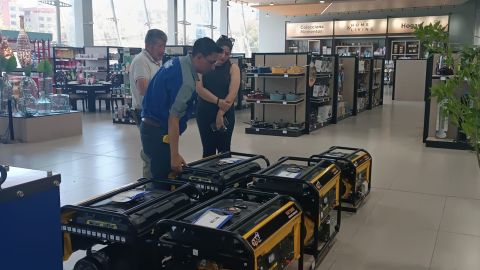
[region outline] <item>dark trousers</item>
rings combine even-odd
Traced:
[[[168,131],[167,131],[161,127],[150,125],[142,121],[140,125],[140,131],[143,149],[144,153],[148,156],[150,163],[150,168],[153,179],[158,180],[163,180],[167,179],[169,174],[171,171],[171,162],[170,145],[163,142],[163,136],[168,135]],[[159,189],[170,190],[170,185],[168,184],[152,183],[152,187]]]
[[[230,151],[231,149],[231,141],[234,127],[235,123],[235,118],[234,109],[229,110],[225,115],[229,123],[227,126],[227,130],[224,134],[217,130],[214,132],[211,126],[212,123],[215,123],[216,119],[216,112],[210,112],[202,111],[201,108],[197,108],[196,119],[197,117],[197,124],[199,129],[201,140],[203,147],[203,158],[214,155],[218,153]]]

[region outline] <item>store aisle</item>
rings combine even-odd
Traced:
[[[369,150],[373,157],[373,193],[357,215],[344,215],[338,240],[319,269],[342,270],[415,270],[480,269],[480,230],[478,226],[480,219],[480,174],[472,154],[462,151],[425,148],[422,143],[424,105],[420,102],[389,102],[385,105],[317,131],[310,135],[297,138],[290,138],[250,135],[245,135],[242,122],[249,120],[249,111],[237,112],[237,125],[234,133],[232,150],[261,154],[274,161],[284,155],[297,156],[309,156],[335,145],[359,147]],[[10,145],[0,145],[0,163],[41,170],[52,170],[62,174],[61,195],[61,205],[77,202],[132,182],[141,176],[142,166],[139,151],[141,143],[138,131],[135,126],[112,124],[110,113],[84,114],[84,132],[82,136],[41,143]],[[188,162],[201,158],[201,145],[195,120],[189,122],[189,129],[181,138],[181,153]],[[74,258],[63,265],[69,270],[74,266]]]

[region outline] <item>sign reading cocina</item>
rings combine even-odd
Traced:
[[[414,27],[420,25],[423,21],[424,25],[430,25],[430,23],[434,24],[440,20],[442,26],[447,26],[446,31],[448,31],[448,24],[449,18],[448,14],[443,16],[435,16],[417,17],[389,18],[388,29],[389,34],[394,33],[414,33]]]
[[[335,21],[335,36],[352,35],[361,35],[382,34],[386,34],[387,26],[387,19],[372,19],[370,20],[363,20],[341,21]]]
[[[286,30],[286,38],[293,37],[308,37],[329,36],[333,36],[333,21],[327,21],[325,22],[299,23],[287,23]]]

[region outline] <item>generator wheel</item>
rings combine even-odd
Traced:
[[[74,267],[74,270],[105,270],[99,261],[93,257],[84,257],[77,262]]]

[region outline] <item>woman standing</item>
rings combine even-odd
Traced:
[[[230,151],[231,140],[235,122],[235,109],[233,105],[238,93],[240,82],[240,71],[238,66],[230,62],[229,60],[233,44],[232,40],[223,35],[216,41],[217,45],[223,49],[223,53],[220,53],[214,70],[202,76],[199,76],[200,80],[197,84],[196,90],[199,96],[196,113],[197,121],[203,147],[203,157],[213,156],[219,152],[223,152]],[[224,118],[229,122],[224,124]]]

